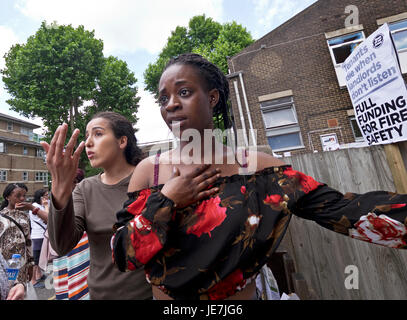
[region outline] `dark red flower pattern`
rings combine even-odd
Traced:
[[[151,190],[149,189],[145,189],[141,191],[140,192],[138,198],[132,203],[128,206],[128,212],[134,215],[135,216],[141,214],[142,210],[144,209],[149,196],[151,195]]]
[[[314,190],[319,186],[322,186],[323,184],[316,181],[311,177],[304,174],[304,173],[288,168],[282,173],[286,176],[296,178],[300,184],[302,188],[302,191],[306,194]]]
[[[194,234],[198,237],[201,237],[202,234],[207,233],[211,238],[211,231],[215,229],[217,226],[221,225],[226,217],[226,212],[227,208],[219,206],[221,200],[219,196],[215,198],[211,198],[202,202],[196,209],[194,213],[198,218],[195,224],[187,229],[187,234]]]
[[[407,214],[407,196],[381,191],[363,194],[341,193],[288,166],[267,168],[250,176],[236,176],[217,181],[214,185],[220,189],[217,194],[197,204],[171,211],[171,202],[161,195],[159,186],[136,192],[117,215],[118,219],[115,239],[113,247],[115,262],[121,270],[139,268],[144,265],[151,281],[174,299],[224,299],[233,295],[247,284],[250,279],[254,279],[261,266],[265,264],[280,242],[289,223],[291,213],[303,218],[315,221],[328,229],[347,234],[358,239],[397,248],[406,247],[407,231],[405,223]],[[212,232],[221,225],[222,232]],[[225,278],[220,279],[219,274],[228,274]],[[233,272],[225,273],[224,266]],[[191,235],[197,238],[190,242]],[[210,237],[201,237],[206,233]],[[171,213],[175,216],[171,221]]]
[[[244,287],[247,281],[243,277],[243,272],[239,269],[237,269],[220,282],[215,285],[209,289],[207,293],[210,300],[222,300],[234,294],[240,289]]]

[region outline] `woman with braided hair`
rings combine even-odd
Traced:
[[[136,270],[143,267],[156,299],[259,299],[254,281],[262,268],[276,249],[285,233],[292,214],[314,221],[326,228],[359,239],[396,248],[406,248],[407,196],[380,191],[361,194],[348,193],[344,195],[300,172],[267,154],[253,151],[240,153],[211,139],[208,144],[206,132],[214,129],[213,116],[217,113],[227,114],[228,82],[218,68],[197,54],[184,54],[170,60],[160,78],[158,100],[163,118],[168,126],[180,140],[176,149],[144,159],[135,169],[129,184],[129,198],[117,215],[116,232],[112,240],[114,261],[121,271]],[[229,162],[231,153],[237,159],[233,164]],[[192,157],[201,161],[189,161]]]

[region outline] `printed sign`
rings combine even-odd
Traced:
[[[407,140],[407,89],[401,73],[397,54],[388,25],[384,24],[357,47],[341,66],[346,74],[346,80],[347,86],[354,109],[357,122],[365,140],[369,145],[378,144],[387,144]]]
[[[336,134],[330,134],[326,135],[320,135],[323,151],[333,151],[339,149],[339,145],[338,141],[337,136]]]

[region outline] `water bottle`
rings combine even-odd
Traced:
[[[8,265],[7,272],[9,283],[10,288],[13,286],[17,278],[19,271],[21,267],[21,255],[19,254],[13,254],[11,260],[10,258],[7,262]]]

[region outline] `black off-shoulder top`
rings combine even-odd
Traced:
[[[161,193],[162,185],[129,193],[129,199],[117,214],[117,222],[114,227],[115,233],[112,239],[113,259],[121,271],[133,270],[144,266],[148,281],[157,286],[174,299],[225,299],[245,287],[258,273],[261,267],[266,263],[281,241],[287,228],[292,214],[312,220],[329,229],[361,240],[396,248],[405,248],[407,237],[406,225],[407,207],[407,195],[400,195],[383,191],[370,192],[362,195],[353,193],[343,194],[286,165],[277,167],[270,167],[251,175],[235,175],[227,177],[220,177],[212,187],[219,187],[219,193],[186,208],[174,208],[173,202]]]

